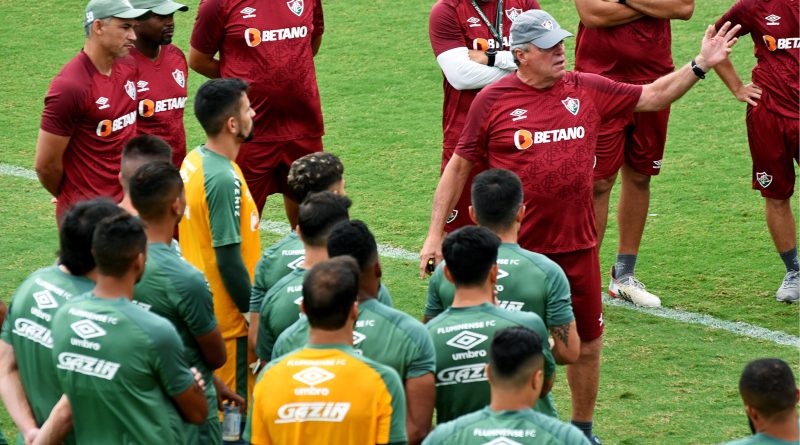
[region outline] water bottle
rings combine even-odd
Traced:
[[[241,420],[240,407],[231,403],[223,403],[222,435],[223,441],[237,441],[240,439],[241,429]]]

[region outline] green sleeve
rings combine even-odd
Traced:
[[[453,436],[456,432],[453,427],[456,423],[451,421],[443,424],[438,425],[424,440],[421,445],[438,445],[445,444],[449,438]]]
[[[547,276],[547,296],[545,312],[546,314],[546,326],[551,327],[567,324],[571,322],[575,319],[572,307],[570,289],[568,280],[562,269],[557,264],[553,263],[545,269]]]
[[[400,378],[395,370],[387,366],[380,365],[380,367],[376,367],[376,371],[378,371],[392,398],[391,404],[392,408],[392,415],[390,427],[389,440],[390,443],[407,443],[406,422],[406,407],[405,391]]]
[[[441,313],[446,309],[441,299],[439,292],[442,279],[444,279],[443,274],[443,263],[440,263],[432,275],[429,281],[426,304],[424,310],[424,316],[431,318],[435,317]]]
[[[307,343],[308,337],[308,324],[307,319],[303,316],[278,336],[273,347],[272,352],[271,359],[274,360],[302,347]]]
[[[184,357],[184,348],[176,330],[167,320],[159,320],[159,324],[154,324],[148,333],[152,341],[156,356],[156,373],[166,393],[172,397],[180,394],[187,390],[194,382],[194,378]]]
[[[384,305],[389,307],[393,307],[393,301],[391,296],[387,288],[381,283],[378,291],[377,300]]]
[[[261,308],[261,305],[269,288],[268,284],[266,283],[268,267],[268,259],[266,254],[260,258],[256,266],[254,277],[254,282],[251,288],[249,308],[250,312],[259,312]]]
[[[275,292],[269,292],[261,307],[260,316],[255,352],[257,357],[263,360],[270,360],[272,355],[271,351],[275,343],[276,339],[269,327],[269,311],[271,304],[271,299]]]
[[[249,302],[251,291],[251,287],[250,276],[242,258],[240,245],[237,243],[214,248],[217,261],[217,266],[225,288],[228,293],[240,312],[244,313],[249,310]]]
[[[174,285],[181,297],[177,307],[180,316],[186,323],[190,334],[195,337],[203,336],[209,333],[217,326],[217,322],[213,308],[213,300],[209,286],[203,275],[198,271],[194,271],[191,275],[175,281]]]
[[[241,198],[241,183],[231,165],[225,165],[225,171],[220,171],[213,174],[207,174],[205,181],[205,189],[213,247],[217,247],[241,243],[240,224]]]
[[[408,334],[416,345],[415,354],[408,366],[406,373],[406,378],[412,378],[419,377],[428,373],[434,373],[436,365],[435,361],[435,351],[432,339],[423,325],[417,321],[413,320],[416,325],[417,329],[409,329]]]
[[[542,341],[542,348],[545,361],[545,378],[549,378],[555,374],[556,369],[556,365],[554,357],[550,348],[548,331],[544,323],[537,314],[528,312],[518,312],[515,314],[523,315],[527,320],[525,326],[537,333]]]

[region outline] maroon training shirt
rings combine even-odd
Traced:
[[[117,202],[122,198],[122,189],[118,179],[122,148],[125,142],[136,134],[136,118],[138,69],[133,59],[129,57],[118,59],[114,62],[110,77],[99,73],[85,52],[81,52],[65,65],[52,82],[45,98],[45,106],[42,114],[41,129],[52,134],[71,137],[63,157],[63,178],[58,196],[57,219],[77,201],[107,195]]]
[[[569,72],[549,89],[537,90],[525,84],[514,73],[485,88],[478,94],[469,112],[456,154],[473,162],[486,161],[491,168],[503,168],[515,172],[523,183],[526,212],[522,224],[519,241],[521,247],[541,253],[560,253],[586,249],[596,245],[596,231],[592,201],[593,171],[595,147],[600,126],[606,121],[633,113],[643,87],[615,82],[597,75]]]
[[[650,17],[643,17],[632,22],[617,26],[602,28],[586,28],[580,22],[576,39],[575,71],[599,74],[617,81],[637,83],[651,82],[664,75],[674,71],[671,50],[671,29],[669,20]]]
[[[793,119],[800,118],[799,62],[800,58],[800,26],[798,22],[799,6],[797,0],[739,0],[716,24],[717,30],[728,20],[734,25],[741,24],[740,36],[750,33],[755,45],[754,51],[757,63],[752,72],[752,82],[762,88],[761,104],[774,113]]]
[[[172,148],[172,162],[179,168],[186,154],[186,137],[183,119],[187,96],[187,63],[183,52],[173,44],[161,46],[158,58],[154,61],[145,56],[135,48],[131,50],[131,54],[138,64],[140,76],[137,86],[138,100],[138,133],[157,136],[165,140]]]
[[[503,41],[502,46],[492,37],[492,33],[469,0],[438,0],[432,9],[429,20],[429,35],[434,54],[438,57],[442,53],[455,48],[462,47],[485,50],[492,47],[502,50],[509,50],[509,32],[513,19],[524,11],[540,8],[536,0],[507,0],[503,2]],[[444,99],[442,124],[443,128],[443,145],[446,150],[454,150],[460,136],[468,110],[479,90],[457,90],[443,78]],[[494,27],[496,22],[497,0],[483,1],[478,0],[478,4]]]
[[[264,0],[202,0],[191,38],[191,46],[205,54],[219,54],[221,76],[240,78],[250,83],[249,99],[256,113],[254,142],[282,141],[323,136],[323,122],[311,46],[312,38],[323,33],[323,15],[321,2],[317,0],[268,1]]]

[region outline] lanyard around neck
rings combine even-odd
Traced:
[[[494,26],[488,19],[478,4],[476,0],[471,0],[472,4],[479,15],[492,33],[499,46],[498,50],[503,48],[503,31],[502,27],[503,23],[502,17],[503,11],[503,0],[498,0],[497,5],[496,21]]]

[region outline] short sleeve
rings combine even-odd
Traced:
[[[254,400],[253,407],[249,414],[245,435],[243,438],[253,445],[269,445],[272,443],[269,436],[267,427],[268,421],[264,412],[266,403],[258,403],[258,400],[265,398],[267,396],[264,392],[263,386],[257,383],[254,390]],[[259,381],[263,374],[259,375]]]
[[[277,338],[272,349],[271,359],[274,360],[300,348],[307,343],[308,335],[308,324],[307,319],[303,316],[288,328],[281,333]]]
[[[393,307],[393,301],[391,295],[386,287],[381,283],[379,287],[378,295],[377,296],[377,300],[382,304],[388,307]]]
[[[82,109],[87,93],[88,84],[84,85],[63,75],[59,74],[53,81],[44,100],[44,106],[40,128],[45,131],[60,136],[72,136],[84,114]]]
[[[320,36],[324,33],[324,18],[322,0],[317,0],[315,6],[313,13],[313,17],[312,21],[314,30],[312,34],[312,38]]]
[[[572,306],[569,282],[564,272],[558,265],[553,263],[546,270],[547,281],[546,318],[545,322],[548,327],[557,326],[567,324],[576,319],[575,318]]]
[[[437,1],[433,7],[429,19],[429,37],[434,54],[438,57],[442,53],[451,49],[462,47],[466,47],[463,33],[458,24],[457,15],[453,6],[441,1]]]
[[[208,207],[210,225],[212,237],[212,246],[216,248],[228,245],[241,243],[240,223],[241,199],[241,184],[232,167],[228,171],[210,175],[205,180],[205,190]]]
[[[436,364],[435,355],[435,351],[432,339],[423,325],[415,320],[414,321],[416,329],[409,330],[409,334],[416,344],[415,353],[407,368],[405,379],[414,378],[422,376],[426,374],[435,372]]]
[[[265,255],[259,259],[255,269],[254,280],[253,286],[251,287],[250,306],[250,312],[259,312],[265,296],[270,287],[267,282],[268,268],[268,257]]]
[[[269,309],[271,305],[270,299],[274,293],[269,293],[262,305],[260,312],[260,321],[258,329],[258,333],[255,350],[256,356],[263,360],[270,360],[272,356],[272,349],[274,346],[276,339],[272,331],[269,327]]]
[[[440,263],[434,272],[429,281],[426,303],[424,310],[424,315],[429,318],[435,317],[445,310],[439,291],[441,282],[443,278],[443,263]]]
[[[456,147],[456,154],[463,158],[475,163],[483,163],[488,157],[488,119],[491,113],[492,105],[500,92],[496,89],[490,86],[480,91],[471,105],[467,115],[464,127]]]
[[[642,86],[613,81],[600,75],[584,73],[574,73],[579,76],[583,85],[588,88],[593,97],[595,106],[603,121],[609,121],[614,119],[632,115],[642,93]]]
[[[197,337],[208,334],[217,326],[217,322],[213,308],[213,299],[209,286],[202,273],[196,270],[197,274],[192,274],[184,280],[179,280],[175,281],[175,286],[181,297],[178,308],[181,317],[187,324],[189,331],[192,336]]]
[[[454,422],[451,421],[446,423],[437,425],[435,429],[423,440],[422,445],[439,445],[444,443],[457,431],[453,428]]]
[[[160,324],[154,326],[153,331],[149,333],[153,341],[153,345],[157,356],[156,373],[166,393],[171,397],[177,396],[187,390],[194,383],[194,378],[184,357],[184,347],[174,327],[163,319]]]
[[[385,397],[380,397],[378,402],[377,413],[378,423],[376,443],[380,444],[385,443],[403,443],[407,442],[406,424],[406,402],[404,389],[402,385],[400,377],[394,369],[379,364],[380,369],[376,369],[379,373],[388,392],[389,400]]]
[[[224,16],[221,4],[223,0],[201,0],[198,10],[198,14],[192,32],[190,43],[191,46],[202,53],[207,54],[214,55],[221,49],[224,36]]]
[[[741,25],[741,28],[737,34],[737,36],[745,35],[751,32],[752,26],[750,20],[752,16],[750,13],[753,4],[752,0],[738,0],[716,23],[714,28],[718,29],[725,24],[723,23],[730,21],[732,25]]]

